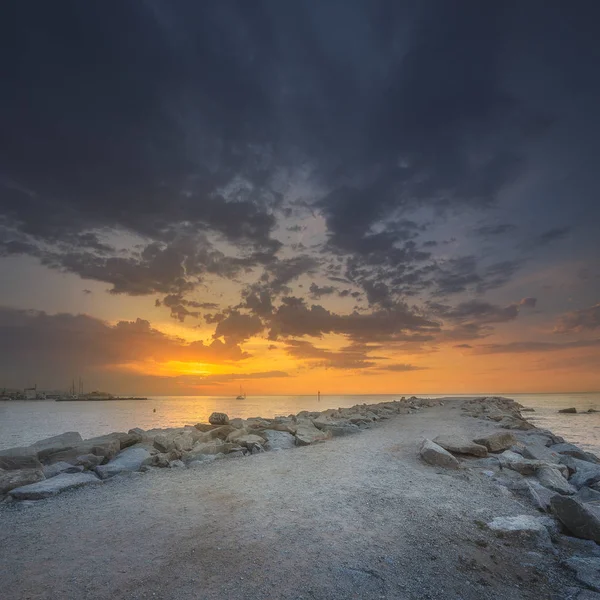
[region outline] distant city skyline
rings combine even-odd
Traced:
[[[64,389],[81,376],[88,391],[99,389],[121,394],[236,395],[241,383],[248,394],[411,394],[588,391],[600,390],[600,128],[597,26],[600,9],[593,3],[536,3],[364,2],[225,2],[41,3],[34,12],[19,4],[2,24],[4,89],[0,99],[0,387]]]

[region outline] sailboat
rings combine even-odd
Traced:
[[[246,395],[245,391],[242,390],[242,386],[240,384],[240,392],[238,396],[236,398],[237,400],[241,400],[246,399]]]

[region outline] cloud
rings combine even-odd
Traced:
[[[404,305],[399,304],[389,310],[380,310],[363,314],[356,312],[348,314],[339,314],[331,312],[320,305],[314,304],[309,307],[303,299],[295,297],[286,297],[274,312],[269,321],[270,329],[270,339],[281,337],[301,337],[305,336],[320,337],[328,332],[346,335],[353,341],[381,341],[385,340],[424,341],[431,339],[431,335],[440,329],[439,323],[428,319],[413,312]]]
[[[43,312],[0,308],[0,373],[5,381],[33,379],[62,387],[74,376],[98,369],[112,369],[133,363],[148,362],[164,363],[171,361],[193,362],[215,364],[236,363],[250,356],[235,343],[216,340],[207,345],[201,340],[189,342],[175,336],[169,336],[154,328],[147,320],[120,321],[114,325],[86,315],[58,314],[51,315]]]
[[[309,292],[310,296],[315,299],[319,299],[323,296],[334,294],[338,289],[334,286],[319,286],[314,282],[310,284]]]
[[[513,342],[502,344],[490,344],[474,346],[473,354],[494,354],[517,353],[528,353],[551,352],[573,349],[584,348],[591,348],[600,346],[600,339],[594,339],[590,340],[583,340],[559,343],[549,342],[526,341],[520,342]]]
[[[378,370],[382,371],[401,372],[408,372],[427,369],[429,367],[418,366],[407,364],[392,364],[378,367]]]
[[[287,378],[291,376],[284,371],[274,370],[272,371],[245,373],[235,373],[219,374],[203,376],[195,376],[179,377],[179,381],[184,381],[187,385],[195,387],[207,387],[240,381],[248,381],[268,379]]]
[[[260,318],[255,315],[251,315],[243,314],[236,310],[232,310],[222,319],[218,321],[217,326],[213,335],[214,339],[224,337],[227,344],[236,344],[244,341],[253,336],[257,335],[263,331],[264,326]]]
[[[592,331],[600,328],[600,303],[590,307],[570,312],[560,317],[555,328],[555,333],[566,333]]]
[[[313,368],[318,367],[340,369],[364,369],[373,367],[377,365],[376,359],[380,359],[384,357],[369,357],[369,353],[379,348],[363,344],[352,344],[335,351],[317,347],[310,342],[303,340],[287,340],[285,343],[285,350],[287,354],[298,360],[307,361]]]
[[[475,229],[473,232],[485,238],[489,238],[506,234],[515,230],[516,226],[512,224],[508,223],[500,223],[502,224],[487,225],[481,226]]]

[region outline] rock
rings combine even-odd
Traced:
[[[96,437],[86,441],[90,442],[92,441],[97,444],[109,443],[114,441],[118,441],[120,450],[130,447],[142,441],[143,437],[143,434],[135,433],[131,429],[129,433],[119,432],[115,432],[105,435]]]
[[[128,431],[129,434],[134,434],[138,436],[143,437],[143,436],[145,432],[143,429],[139,428],[135,427],[137,428],[133,428]]]
[[[209,416],[209,423],[212,425],[229,425],[229,420],[228,415],[224,413],[214,412]]]
[[[232,439],[228,438],[228,442],[235,442],[239,446],[245,447],[251,449],[253,445],[257,444],[261,445],[265,442],[264,437],[253,434],[247,433]]]
[[[572,485],[578,489],[585,486],[590,487],[594,484],[600,482],[600,465],[583,461],[569,457],[569,464],[567,464],[570,470],[573,463],[576,468],[576,472],[571,477],[569,481]],[[565,457],[563,457],[563,462]]]
[[[295,445],[295,439],[292,434],[284,431],[274,430],[267,429],[269,430],[264,430],[263,434],[266,440],[265,448],[269,450],[280,450],[293,448]]]
[[[154,439],[153,445],[159,452],[164,453],[168,452],[173,449],[174,449],[175,445],[173,439],[168,437],[165,435],[157,435]]]
[[[460,464],[459,461],[446,450],[432,441],[427,439],[425,439],[422,444],[420,450],[420,455],[424,461],[432,465],[455,469],[459,468]]]
[[[597,413],[600,412],[599,410],[593,408],[589,408],[587,411],[584,411],[589,414],[593,413]]]
[[[206,441],[213,439],[217,439],[226,440],[230,434],[241,431],[245,431],[234,427],[231,425],[224,425],[222,426],[215,427],[207,433],[207,437]]]
[[[600,593],[597,593],[590,590],[583,590],[576,596],[576,600],[600,600]]]
[[[509,469],[516,471],[522,475],[529,476],[534,475],[539,468],[544,467],[553,467],[565,476],[569,473],[562,464],[552,464],[537,460],[527,459],[520,455],[509,450],[507,450],[498,456],[501,465]]]
[[[596,592],[600,592],[600,559],[593,557],[585,557],[575,556],[564,561],[565,566],[566,566],[574,572],[576,579],[591,589]]]
[[[96,476],[90,473],[64,473],[49,479],[14,489],[9,493],[12,497],[18,500],[37,500],[50,497],[67,490],[76,488],[90,484],[97,484],[102,482]]]
[[[577,412],[576,408],[574,407],[569,407],[571,408],[560,409],[558,412],[558,413],[567,414],[576,414]]]
[[[41,440],[31,446],[37,453],[39,460],[43,462],[49,456],[57,452],[72,449],[84,440],[78,432],[66,432],[66,433]]]
[[[296,425],[296,421],[289,418],[281,417],[272,420],[266,429],[286,432],[295,435],[297,426]]]
[[[497,432],[475,440],[473,441],[477,444],[485,446],[489,452],[500,452],[509,448],[518,441],[512,433],[501,431],[503,432]]]
[[[484,445],[480,445],[460,436],[443,434],[436,437],[433,442],[450,452],[460,454],[470,455],[478,457],[487,457],[488,451]]]
[[[530,459],[548,462],[549,463],[559,463],[560,459],[560,455],[554,451],[541,444],[526,444],[522,451],[522,454],[525,458]]]
[[[67,462],[74,463],[79,455],[92,454],[104,457],[109,460],[118,454],[120,450],[120,441],[118,438],[103,436],[98,438],[92,438],[88,440],[84,440],[73,447],[68,449],[64,449],[47,456],[45,461],[47,465],[62,461]]]
[[[551,490],[560,494],[571,495],[576,492],[575,488],[568,483],[568,482],[558,470],[548,466],[540,466],[535,472],[535,476],[541,485]]]
[[[213,440],[215,441],[204,443],[197,443],[192,450],[183,454],[182,458],[186,464],[198,460],[205,460],[205,456],[220,454],[224,455],[241,449],[239,444],[235,443],[226,443],[219,439]]]
[[[526,515],[520,515],[511,517],[495,517],[488,525],[489,529],[499,535],[510,537],[541,538],[545,543],[550,543],[550,536],[546,524],[545,518]]]
[[[0,497],[14,489],[41,481],[45,479],[43,472],[39,467],[35,469],[14,469],[6,471],[0,471]]]
[[[570,556],[577,555],[575,554],[590,556],[600,556],[600,546],[596,542],[575,537],[568,535],[558,534],[555,538],[555,543],[567,551]]]
[[[193,436],[190,433],[186,432],[181,434],[174,437],[173,440],[174,449],[180,452],[190,451],[193,447],[195,443]]]
[[[124,472],[138,471],[145,460],[151,456],[149,452],[142,448],[128,448],[120,453],[117,457],[105,465],[101,465],[95,468],[95,471],[102,480]]]
[[[557,493],[545,487],[536,481],[532,480],[530,481],[526,481],[528,494],[535,507],[545,512],[550,512],[551,508],[551,500]]]
[[[296,439],[296,445],[301,446],[309,445],[313,443],[324,441],[330,439],[331,435],[329,432],[318,430],[310,420],[306,419],[298,419],[297,424],[295,437]]]
[[[589,539],[594,541],[600,543],[600,512],[595,510],[591,505],[585,504],[571,496],[565,496],[558,494],[551,499],[551,507],[554,514],[573,535],[585,539]]]
[[[27,469],[40,469],[42,465],[37,456],[37,452],[33,449],[29,447],[19,447],[4,450],[0,450],[0,469],[6,470]]]
[[[84,468],[83,466],[76,466],[69,463],[63,462],[58,462],[51,465],[43,467],[43,472],[46,479],[54,477],[62,473],[73,473],[82,472]]]
[[[579,500],[584,503],[593,503],[600,507],[600,492],[591,488],[587,487],[583,487],[576,493],[575,497]]]
[[[198,423],[194,426],[198,431],[202,432],[206,432],[210,431],[215,428],[215,425],[213,425],[206,423]]]
[[[103,463],[105,459],[103,456],[97,456],[93,454],[86,454],[76,457],[75,465],[79,465],[86,469],[92,469],[97,466]]]
[[[169,463],[169,467],[172,468],[185,468],[185,465],[183,461],[181,460],[174,460]]]
[[[550,446],[550,449],[558,454],[570,456],[577,459],[594,463],[600,463],[600,460],[593,454],[585,451],[573,444],[567,443],[561,443]]]

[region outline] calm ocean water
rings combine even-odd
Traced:
[[[84,438],[134,428],[175,427],[205,421],[213,411],[226,412],[231,417],[243,417],[288,415],[303,410],[322,410],[364,403],[368,404],[399,399],[400,395],[346,395],[342,396],[322,396],[320,401],[314,396],[256,396],[241,400],[217,396],[182,397],[168,396],[150,398],[145,401],[88,402],[20,401],[0,402],[0,449],[30,444],[40,439],[68,431],[79,431]],[[537,426],[545,428],[600,455],[600,413],[570,415],[558,414],[558,409],[574,406],[581,412],[590,408],[600,409],[600,393],[572,394],[497,394],[513,398],[525,406],[534,408],[535,412],[524,415]],[[428,395],[422,397],[444,397],[441,395]]]

